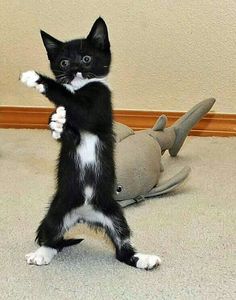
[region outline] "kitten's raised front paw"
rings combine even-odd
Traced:
[[[61,136],[62,131],[63,133],[63,125],[65,124],[66,120],[66,111],[64,107],[61,106],[56,109],[56,113],[53,114],[51,118],[51,123],[50,121],[49,125],[52,131],[52,135],[54,139],[59,139]]]
[[[40,266],[41,265],[46,265],[50,263],[53,257],[57,254],[57,250],[53,248],[42,246],[39,248],[34,252],[30,253],[25,256],[25,258],[28,264],[32,264]]]
[[[136,261],[136,267],[142,269],[150,270],[160,265],[161,263],[161,259],[157,256],[153,255],[149,255],[138,253],[137,252],[134,256],[134,257]]]
[[[20,77],[20,81],[26,85],[26,86],[31,87],[36,87],[37,83],[37,81],[38,81],[40,77],[39,76],[35,71],[31,70],[29,71],[28,71],[21,73]]]
[[[21,73],[20,77],[20,81],[25,84],[25,85],[29,87],[33,87],[37,89],[40,93],[44,93],[45,92],[45,88],[43,84],[39,84],[38,81],[40,78],[39,74],[32,70],[28,71]]]

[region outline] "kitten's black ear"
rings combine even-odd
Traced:
[[[58,49],[63,43],[45,32],[41,30],[40,29],[41,36],[49,58],[53,56]]]
[[[94,46],[103,50],[108,50],[110,49],[110,45],[108,36],[108,32],[106,24],[104,20],[100,17],[99,17],[95,22],[93,25],[91,30],[88,36],[87,35],[87,40],[89,40]]]

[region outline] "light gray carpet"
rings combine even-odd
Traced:
[[[126,209],[126,215],[134,234],[133,240],[137,248],[145,253],[158,254],[163,260],[162,266],[158,269],[148,272],[135,269],[118,262],[114,257],[111,245],[101,234],[96,234],[81,226],[74,229],[73,233],[86,238],[81,244],[67,249],[54,258],[51,264],[43,267],[29,266],[24,262],[24,254],[36,249],[34,242],[34,233],[40,220],[44,216],[45,209],[54,189],[53,171],[59,144],[52,140],[48,131],[38,130],[2,130],[0,132],[0,204],[1,208],[0,223],[0,299],[182,299],[236,299],[235,289],[236,209],[236,138],[188,138],[178,158],[172,158],[165,154],[163,163],[167,170],[162,174],[163,180],[186,165],[192,166],[192,172],[187,182],[175,192],[160,198],[146,201],[144,204]]]

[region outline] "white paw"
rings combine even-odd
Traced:
[[[58,139],[62,138],[61,137],[61,134],[59,132],[53,131],[52,132],[52,137],[57,140]]]
[[[25,258],[28,264],[32,264],[40,266],[41,265],[46,265],[50,263],[53,257],[57,254],[57,250],[53,248],[42,246],[39,248],[34,252],[30,253],[25,256]]]
[[[56,109],[56,113],[53,114],[51,118],[51,121],[49,125],[53,132],[52,131],[52,135],[54,139],[59,139],[61,136],[62,131],[63,133],[63,125],[65,124],[66,120],[66,113],[65,108],[61,106]]]
[[[20,78],[21,82],[25,84],[26,86],[31,87],[36,87],[37,83],[37,81],[38,81],[40,77],[39,76],[35,71],[31,70],[32,71],[28,71],[21,73]]]
[[[51,121],[49,125],[51,129],[52,130],[58,133],[62,133],[63,129],[62,130],[63,124],[58,122],[52,121]]]
[[[137,260],[136,265],[137,268],[149,270],[154,268],[161,264],[161,259],[157,256],[153,255],[149,255],[138,253],[137,253],[133,256],[139,259]]]
[[[35,87],[38,92],[43,93],[45,92],[45,88],[43,84],[36,84],[36,86]]]
[[[41,93],[43,93],[45,92],[45,88],[43,84],[38,84],[37,82],[40,78],[39,73],[38,75],[35,71],[31,70],[32,71],[28,71],[21,73],[20,77],[20,81],[25,84],[25,85],[29,87],[33,87],[38,91]]]

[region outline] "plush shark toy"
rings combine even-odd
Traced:
[[[167,193],[177,187],[186,179],[190,172],[190,167],[185,167],[177,174],[160,185],[158,185],[160,175],[163,170],[161,157],[167,149],[171,156],[176,156],[181,148],[189,132],[195,124],[197,124],[202,118],[211,108],[215,104],[215,99],[211,98],[203,101],[196,105],[179,119],[173,126],[166,128],[167,117],[163,115],[159,117],[152,129],[143,130],[135,132],[126,125],[116,122],[114,124],[114,130],[116,135],[115,158],[117,183],[116,181],[115,199],[124,207],[140,202],[148,198],[153,197]],[[59,120],[59,126],[60,130],[58,133],[54,122],[60,119],[60,108],[58,108],[55,114],[52,115],[53,125],[52,129],[54,138],[59,138],[60,136],[62,125]]]
[[[124,207],[142,201],[146,198],[153,197],[169,192],[181,184],[186,179],[190,172],[190,167],[185,167],[177,174],[170,179],[159,185],[158,184],[161,172],[163,169],[161,162],[161,157],[167,149],[171,156],[176,156],[181,148],[189,132],[195,124],[199,122],[202,117],[209,111],[215,102],[215,99],[207,99],[194,106],[191,110],[181,117],[173,126],[166,128],[167,116],[161,115],[153,127],[154,128],[135,132],[131,128],[119,123],[115,123],[116,141],[116,148],[115,155],[117,182],[115,199]]]

